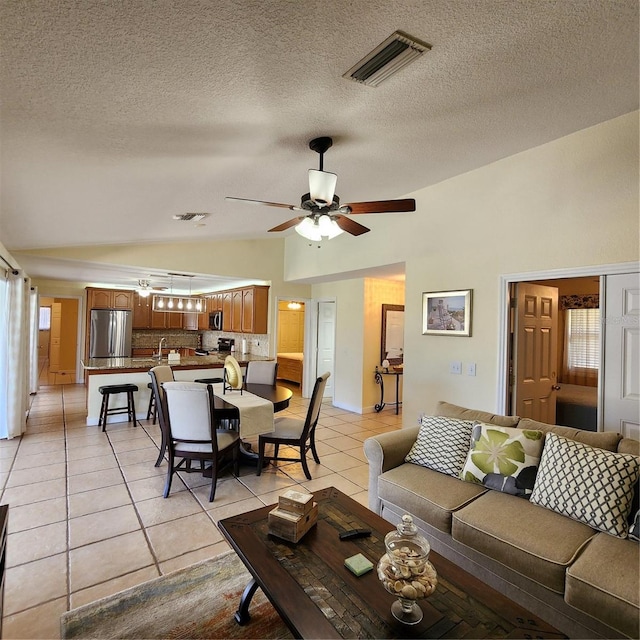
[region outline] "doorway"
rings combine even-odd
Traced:
[[[508,413],[552,424],[559,424],[593,431],[597,431],[598,383],[600,375],[600,355],[602,347],[600,313],[600,278],[596,276],[574,278],[544,279],[511,283],[510,296],[514,309],[511,317],[509,366],[511,371],[508,404]]]
[[[299,392],[302,393],[305,360],[304,356],[306,301],[287,299],[278,299],[277,306],[276,333],[276,356],[278,364],[278,370],[277,375],[278,379],[297,386]]]
[[[513,320],[516,310],[512,297],[514,283],[524,282],[577,281],[584,278],[598,280],[598,302],[602,315],[599,327],[602,333],[599,338],[599,351],[601,360],[597,369],[597,380],[595,388],[584,384],[575,385],[591,397],[588,401],[581,397],[572,398],[566,403],[574,405],[570,410],[576,410],[587,405],[586,411],[592,416],[595,395],[596,430],[620,430],[617,418],[611,414],[611,404],[605,405],[603,383],[607,378],[607,362],[611,368],[610,355],[605,362],[603,344],[608,342],[604,332],[612,321],[608,316],[610,312],[605,307],[604,293],[614,287],[617,277],[626,274],[634,274],[636,282],[640,265],[636,262],[569,269],[501,276],[500,303],[501,313],[499,332],[499,363],[496,407],[499,413],[511,413],[513,405],[512,393],[514,377],[512,353],[516,347],[512,333]],[[634,371],[638,368],[637,356],[632,367]],[[578,418],[577,421],[582,429],[583,418]],[[574,419],[562,417],[563,422]],[[557,416],[556,423],[561,424],[561,420]]]

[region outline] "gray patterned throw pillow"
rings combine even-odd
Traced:
[[[640,473],[640,459],[634,455],[610,452],[559,436],[553,433],[547,433],[538,472],[530,501],[584,523],[595,529],[622,538],[627,538],[629,527],[627,520],[633,499],[634,489]]]
[[[469,421],[437,416],[426,416],[422,418],[421,425],[416,441],[407,455],[405,461],[423,466],[452,476],[458,477],[464,465],[469,447],[473,422]]]

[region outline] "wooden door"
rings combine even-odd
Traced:
[[[640,275],[636,273],[605,276],[605,299],[603,325],[604,337],[603,392],[603,430],[621,433],[626,437],[640,439]]]
[[[304,310],[299,310],[280,309],[278,319],[278,332],[277,351],[285,353],[303,352],[304,348]]]
[[[514,414],[555,425],[556,417],[558,303],[558,288],[519,282],[516,288],[516,305],[514,339],[514,403]]]
[[[62,303],[62,313],[60,331],[60,351],[59,370],[70,374],[76,370],[77,338],[78,312],[78,300],[74,299],[65,299],[61,301]]]
[[[54,373],[58,372],[60,368],[61,338],[62,308],[62,305],[59,301],[52,303],[50,336],[49,361],[49,372]]]

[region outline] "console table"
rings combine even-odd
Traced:
[[[381,389],[381,394],[380,403],[375,405],[375,411],[378,412],[382,411],[386,404],[384,400],[384,381],[383,376],[395,376],[395,389],[396,393],[395,398],[395,403],[388,403],[395,405],[395,412],[397,416],[399,411],[399,407],[402,403],[399,399],[399,384],[400,378],[403,374],[403,370],[387,369],[380,369],[376,366],[375,377],[376,384],[379,384]]]

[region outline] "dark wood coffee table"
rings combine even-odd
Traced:
[[[462,637],[483,638],[565,638],[560,632],[434,552],[429,556],[438,573],[438,586],[433,596],[417,601],[425,616],[419,624],[412,626],[401,625],[390,613],[395,598],[385,590],[377,577],[375,566],[385,551],[384,536],[395,527],[335,488],[329,488],[313,494],[319,505],[318,522],[297,545],[268,534],[267,515],[273,505],[222,520],[217,525],[253,576],[246,588],[235,617],[239,625],[249,622],[249,607],[253,594],[260,587],[296,638],[420,638]],[[374,570],[358,578],[344,566],[344,559],[360,552],[374,564]],[[365,528],[373,531],[370,537],[347,541],[340,541],[339,532],[356,528]]]

